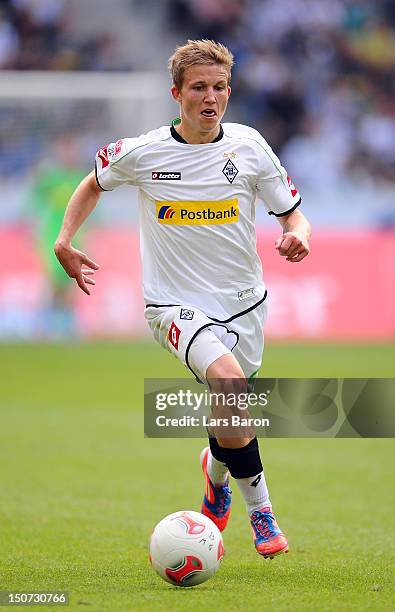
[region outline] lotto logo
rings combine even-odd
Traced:
[[[161,172],[153,171],[151,175],[152,176],[152,180],[181,180],[181,172]]]
[[[172,323],[169,330],[168,337],[169,342],[171,343],[176,350],[178,350],[179,346],[179,339],[181,332],[181,330],[176,326],[174,322],[172,322]]]

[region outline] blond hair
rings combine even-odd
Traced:
[[[205,39],[201,40],[188,40],[187,44],[177,47],[175,51],[169,60],[169,70],[175,87],[180,90],[182,86],[184,73],[186,69],[193,65],[200,64],[206,65],[219,64],[225,67],[228,74],[228,84],[230,83],[231,75],[231,69],[233,65],[233,55],[226,46],[212,40]]]

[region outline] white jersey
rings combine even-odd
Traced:
[[[172,126],[165,126],[135,138],[125,138],[100,149],[96,156],[96,176],[99,186],[104,190],[111,190],[124,183],[139,187],[140,229],[144,298],[147,304],[191,304],[209,315],[223,319],[248,308],[262,299],[265,289],[262,278],[262,267],[256,250],[255,219],[256,196],[261,197],[269,213],[278,216],[287,215],[299,205],[301,198],[278,159],[262,136],[254,129],[240,124],[224,123],[216,140],[207,144],[187,144]]]

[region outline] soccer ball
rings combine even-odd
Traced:
[[[194,586],[204,582],[213,576],[219,567],[224,554],[224,548],[221,533],[212,520],[200,513],[188,510],[175,512],[162,519],[155,527],[150,540],[150,553],[149,557],[153,568],[161,578],[173,585],[184,587]]]

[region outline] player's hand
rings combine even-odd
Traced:
[[[287,232],[275,241],[275,247],[281,256],[286,257],[286,260],[292,262],[299,262],[309,254],[310,250],[307,239],[301,237],[295,232]]]
[[[88,295],[91,295],[87,285],[96,285],[95,280],[91,276],[99,269],[99,265],[89,258],[82,252],[74,248],[70,245],[65,245],[61,243],[56,243],[54,248],[56,256],[70,278],[74,278],[81,289],[83,291]]]

